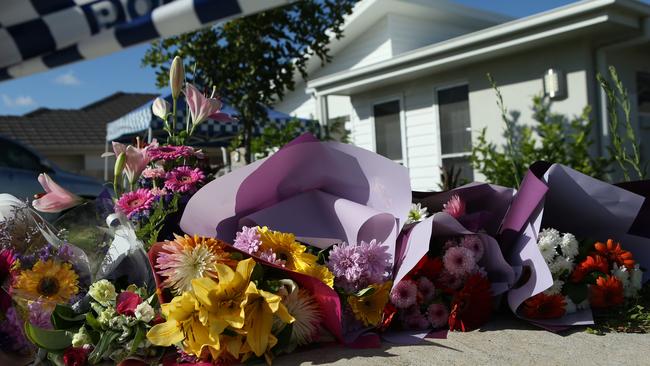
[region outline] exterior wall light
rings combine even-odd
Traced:
[[[549,68],[544,74],[543,78],[544,92],[545,96],[547,96],[552,100],[559,100],[567,98],[567,92],[565,75],[561,70],[557,69]]]

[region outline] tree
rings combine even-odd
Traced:
[[[223,25],[209,28],[158,41],[152,43],[142,60],[143,65],[156,69],[157,86],[167,85],[169,63],[177,54],[185,60],[187,69],[192,72],[189,81],[208,91],[214,87],[223,98],[239,111],[239,118],[243,125],[242,146],[246,148],[246,161],[250,162],[251,154],[252,132],[255,123],[263,126],[269,122],[265,107],[283,99],[286,90],[293,90],[295,85],[294,75],[300,74],[303,78],[307,77],[307,60],[317,56],[322,64],[332,60],[327,46],[331,37],[341,38],[344,16],[351,13],[355,0],[303,0],[288,5],[227,22]]]

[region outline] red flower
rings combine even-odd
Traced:
[[[606,277],[598,277],[595,285],[590,286],[590,303],[593,308],[605,308],[623,304],[624,300],[623,286],[621,281],[617,278],[608,274]]]
[[[87,365],[88,356],[91,350],[88,348],[82,348],[68,347],[64,352],[63,356],[64,366],[83,366]]]
[[[609,264],[606,259],[606,258],[597,254],[589,256],[578,265],[575,268],[570,278],[572,282],[577,283],[583,280],[586,275],[592,272],[597,271],[603,273],[609,273]]]
[[[0,286],[4,285],[6,281],[7,282],[11,283],[16,273],[16,258],[12,250],[6,249],[0,250]],[[11,305],[11,297],[4,289],[0,288],[0,313],[5,313]]]
[[[472,274],[467,279],[462,289],[455,294],[452,300],[449,318],[449,326],[450,330],[456,330],[467,331],[475,329],[486,323],[489,319],[492,311],[491,285],[488,279],[479,274]]]
[[[522,304],[521,311],[524,316],[531,319],[549,319],[560,318],[565,314],[566,302],[562,295],[547,295],[543,293],[540,293],[528,299]]]
[[[442,271],[443,267],[443,263],[440,257],[436,257],[432,258],[427,255],[425,255],[418,263],[411,272],[413,276],[422,276],[427,278],[433,281]]]
[[[634,269],[635,261],[631,252],[622,249],[620,243],[615,243],[612,239],[608,239],[606,244],[599,242],[595,243],[594,246],[596,250],[596,254],[602,256],[606,258],[612,263],[616,263],[620,266],[624,266],[630,269]]]
[[[137,306],[143,301],[141,297],[135,293],[130,291],[123,291],[118,295],[116,303],[117,303],[116,310],[118,314],[125,315],[134,316],[134,312]]]

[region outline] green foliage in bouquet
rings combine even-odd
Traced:
[[[170,215],[172,215],[178,212],[180,195],[175,194],[168,204],[161,200],[154,205],[154,208],[147,221],[142,225],[137,228],[136,233],[137,237],[145,243],[145,247],[149,248],[159,240],[159,233],[163,230],[166,218]]]
[[[579,116],[570,117],[551,111],[552,103],[548,98],[541,96],[534,96],[532,108],[534,125],[519,124],[519,113],[514,111],[508,114],[501,93],[492,77],[487,75],[496,93],[497,101],[505,127],[503,135],[506,141],[505,146],[499,146],[487,140],[485,127],[480,133],[472,149],[472,165],[483,174],[488,182],[509,187],[518,187],[529,166],[533,163],[540,160],[563,164],[595,178],[604,178],[610,161],[602,157],[592,157],[590,151],[594,141],[592,135],[593,121],[588,117],[592,109],[587,105]]]
[[[228,95],[228,102],[239,111],[244,130],[241,146],[246,148],[246,160],[251,161],[253,140],[252,132],[254,123],[263,126],[269,123],[266,106],[282,99],[286,90],[294,90],[296,74],[307,77],[307,61],[316,55],[323,63],[332,60],[327,46],[332,37],[341,38],[345,15],[351,13],[355,0],[304,0],[228,22],[221,26],[213,27],[154,42],[143,58],[142,64],[156,69],[158,86],[165,86],[170,66],[168,62],[176,55],[182,56],[188,65],[195,65],[194,72],[189,81],[201,86],[215,86],[218,95]]]

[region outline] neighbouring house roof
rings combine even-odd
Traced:
[[[118,92],[79,109],[55,109],[41,108],[21,116],[0,116],[0,135],[17,140],[36,149],[68,149],[72,146],[76,147],[85,146],[105,146],[106,124],[141,106],[156,97],[156,94],[133,93]]]
[[[650,16],[650,5],[636,0],[585,0],[579,2],[527,17],[504,23],[407,52],[377,63],[328,75],[308,81],[308,93],[348,95],[380,83],[384,84],[416,78],[437,69],[479,61],[483,59],[533,47],[537,44],[560,37],[566,37],[581,31],[587,32],[594,27],[609,24],[611,28],[602,28],[611,36],[606,38],[611,41],[613,37],[628,38],[635,32],[643,32],[644,22],[639,19]]]

